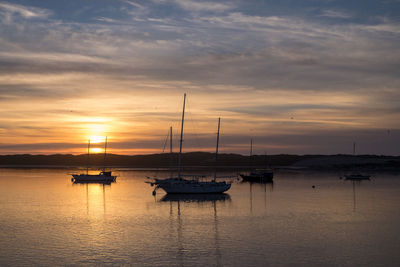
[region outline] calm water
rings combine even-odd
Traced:
[[[133,171],[120,171],[116,183],[109,185],[90,184],[72,185],[67,170],[26,170],[0,169],[0,266],[39,265],[43,266],[66,265],[125,265],[148,266],[355,266],[400,266],[400,176],[378,173],[373,180],[356,183],[340,180],[337,174],[278,172],[273,185],[234,183],[227,195],[198,198],[169,198],[161,191],[153,198],[151,186],[144,183],[146,176],[151,176],[155,172]]]

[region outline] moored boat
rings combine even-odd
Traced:
[[[197,178],[198,179],[184,179],[181,173],[181,162],[182,152],[183,132],[184,118],[185,110],[186,94],[184,94],[183,110],[182,115],[181,127],[180,142],[180,150],[178,156],[178,173],[177,177],[172,177],[165,179],[155,179],[154,182],[149,183],[156,186],[153,192],[154,195],[159,187],[164,190],[168,194],[210,194],[221,193],[225,192],[230,189],[231,185],[225,181],[217,182],[216,179],[216,173],[215,171],[213,180],[209,181],[201,181]],[[220,126],[220,118],[218,124],[217,142],[216,151],[216,162],[218,155],[219,134]],[[172,143],[172,131],[170,137],[171,138],[170,143]],[[171,149],[170,153],[172,154],[172,144],[170,149]]]
[[[73,174],[73,182],[79,183],[80,182],[115,182],[116,180],[116,176],[113,176],[111,171],[102,171],[98,174]]]
[[[229,194],[221,193],[210,193],[208,194],[167,194],[162,197],[159,201],[164,202],[199,202],[216,202],[214,201],[222,202],[229,201],[231,200]]]
[[[356,173],[354,174],[344,175],[345,179],[348,180],[370,180],[371,175],[364,175],[362,174]]]
[[[231,184],[225,182],[225,181],[221,182],[211,181],[202,181],[186,179],[180,178],[182,179],[174,178],[170,178],[166,179],[155,179],[156,188],[161,188],[169,194],[188,194],[201,193],[205,194],[216,193],[222,193],[230,189]]]
[[[345,179],[348,180],[370,180],[371,175],[366,175],[359,173],[356,171],[350,174],[344,175]],[[356,156],[356,142],[353,142],[353,156]]]
[[[244,181],[255,182],[265,182],[263,183],[269,182],[273,182],[273,171],[270,169],[257,169],[253,171],[252,171],[248,174],[240,174],[240,175]]]
[[[270,168],[266,168],[262,169],[257,169],[253,170],[246,174],[240,174],[241,178],[242,176],[243,181],[251,182],[268,183],[272,183],[273,181],[273,170]],[[253,153],[253,139],[251,139],[250,144],[250,160],[252,159]]]
[[[103,169],[100,173],[96,174],[89,174],[89,166],[90,146],[90,139],[88,142],[88,156],[87,154],[88,159],[88,163],[87,167],[86,174],[72,174],[73,178],[71,180],[72,182],[77,183],[88,183],[92,182],[93,183],[97,182],[102,183],[109,183],[114,182],[116,181],[116,177],[114,174],[113,176],[111,171],[105,171],[105,166],[106,168],[105,162],[106,158],[107,142],[107,136],[105,140],[104,157],[104,165]]]

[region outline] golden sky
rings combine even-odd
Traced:
[[[218,117],[222,119],[221,152],[246,154],[249,150],[249,142],[253,137],[255,153],[335,154],[352,152],[352,142],[357,142],[358,153],[399,155],[400,120],[399,53],[400,26],[391,14],[397,5],[378,8],[370,1],[364,9],[344,4],[321,3],[313,9],[307,9],[308,1],[299,6],[291,6],[282,1],[266,6],[252,2],[138,1],[101,1],[94,4],[90,1],[74,1],[68,6],[50,1],[32,2],[26,1],[0,2],[0,154],[32,153],[37,154],[68,153],[85,153],[88,139],[92,139],[94,151],[101,152],[102,138],[108,136],[109,152],[120,154],[160,153],[170,126],[174,129],[175,150],[177,150],[183,94],[188,93],[184,151],[213,151]],[[377,10],[384,10],[386,18],[382,18]]]

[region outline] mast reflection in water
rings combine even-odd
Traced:
[[[170,232],[174,232],[174,217],[176,217],[176,228],[177,236],[176,240],[178,249],[177,254],[177,258],[180,266],[186,266],[184,259],[185,259],[185,251],[189,251],[184,247],[184,238],[183,228],[185,227],[184,222],[184,215],[182,209],[189,208],[192,204],[195,207],[204,209],[213,213],[214,246],[215,261],[213,265],[222,266],[219,236],[219,225],[217,209],[217,202],[231,202],[230,194],[222,194],[168,194],[163,196],[158,202],[165,203],[169,203],[170,207],[169,219],[170,223]],[[211,204],[212,206],[206,206],[203,204]],[[176,215],[174,215],[174,207],[175,205]],[[190,229],[190,225],[186,226]]]
[[[76,182],[72,184],[74,187],[85,188],[86,196],[86,207],[87,215],[89,215],[89,211],[91,210],[91,214],[95,214],[100,215],[101,213],[104,215],[106,214],[106,187],[110,188],[111,186],[111,182]],[[101,206],[102,208],[102,213],[101,211]]]
[[[345,180],[345,182],[349,182],[350,181],[352,185],[352,189],[353,199],[352,197],[353,203],[353,212],[356,212],[357,203],[356,194],[356,187],[361,187],[362,182],[370,182],[369,178],[368,180]]]

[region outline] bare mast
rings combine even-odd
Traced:
[[[89,165],[89,161],[90,147],[90,138],[88,141],[87,157],[87,176],[88,174]]]
[[[214,178],[213,180],[215,183],[216,179],[217,165],[218,155],[219,141],[220,125],[220,118],[218,118],[218,124],[217,139],[216,146],[215,163]]]
[[[103,172],[105,172],[106,164],[106,157],[107,143],[107,137],[106,135],[105,142],[104,154],[103,165]]]
[[[181,179],[181,165],[182,151],[183,135],[184,117],[185,109],[186,93],[184,95],[183,109],[182,116],[181,126],[180,143],[180,148],[178,158],[178,179]]]
[[[251,167],[253,164],[253,156],[252,158],[253,154],[253,140],[251,137],[250,144],[250,150],[249,161]]]
[[[250,146],[250,157],[252,157],[253,152],[252,148],[253,140],[251,137]]]
[[[170,176],[172,179],[173,175],[173,147],[172,140],[173,142],[172,133],[172,125],[170,128]]]

